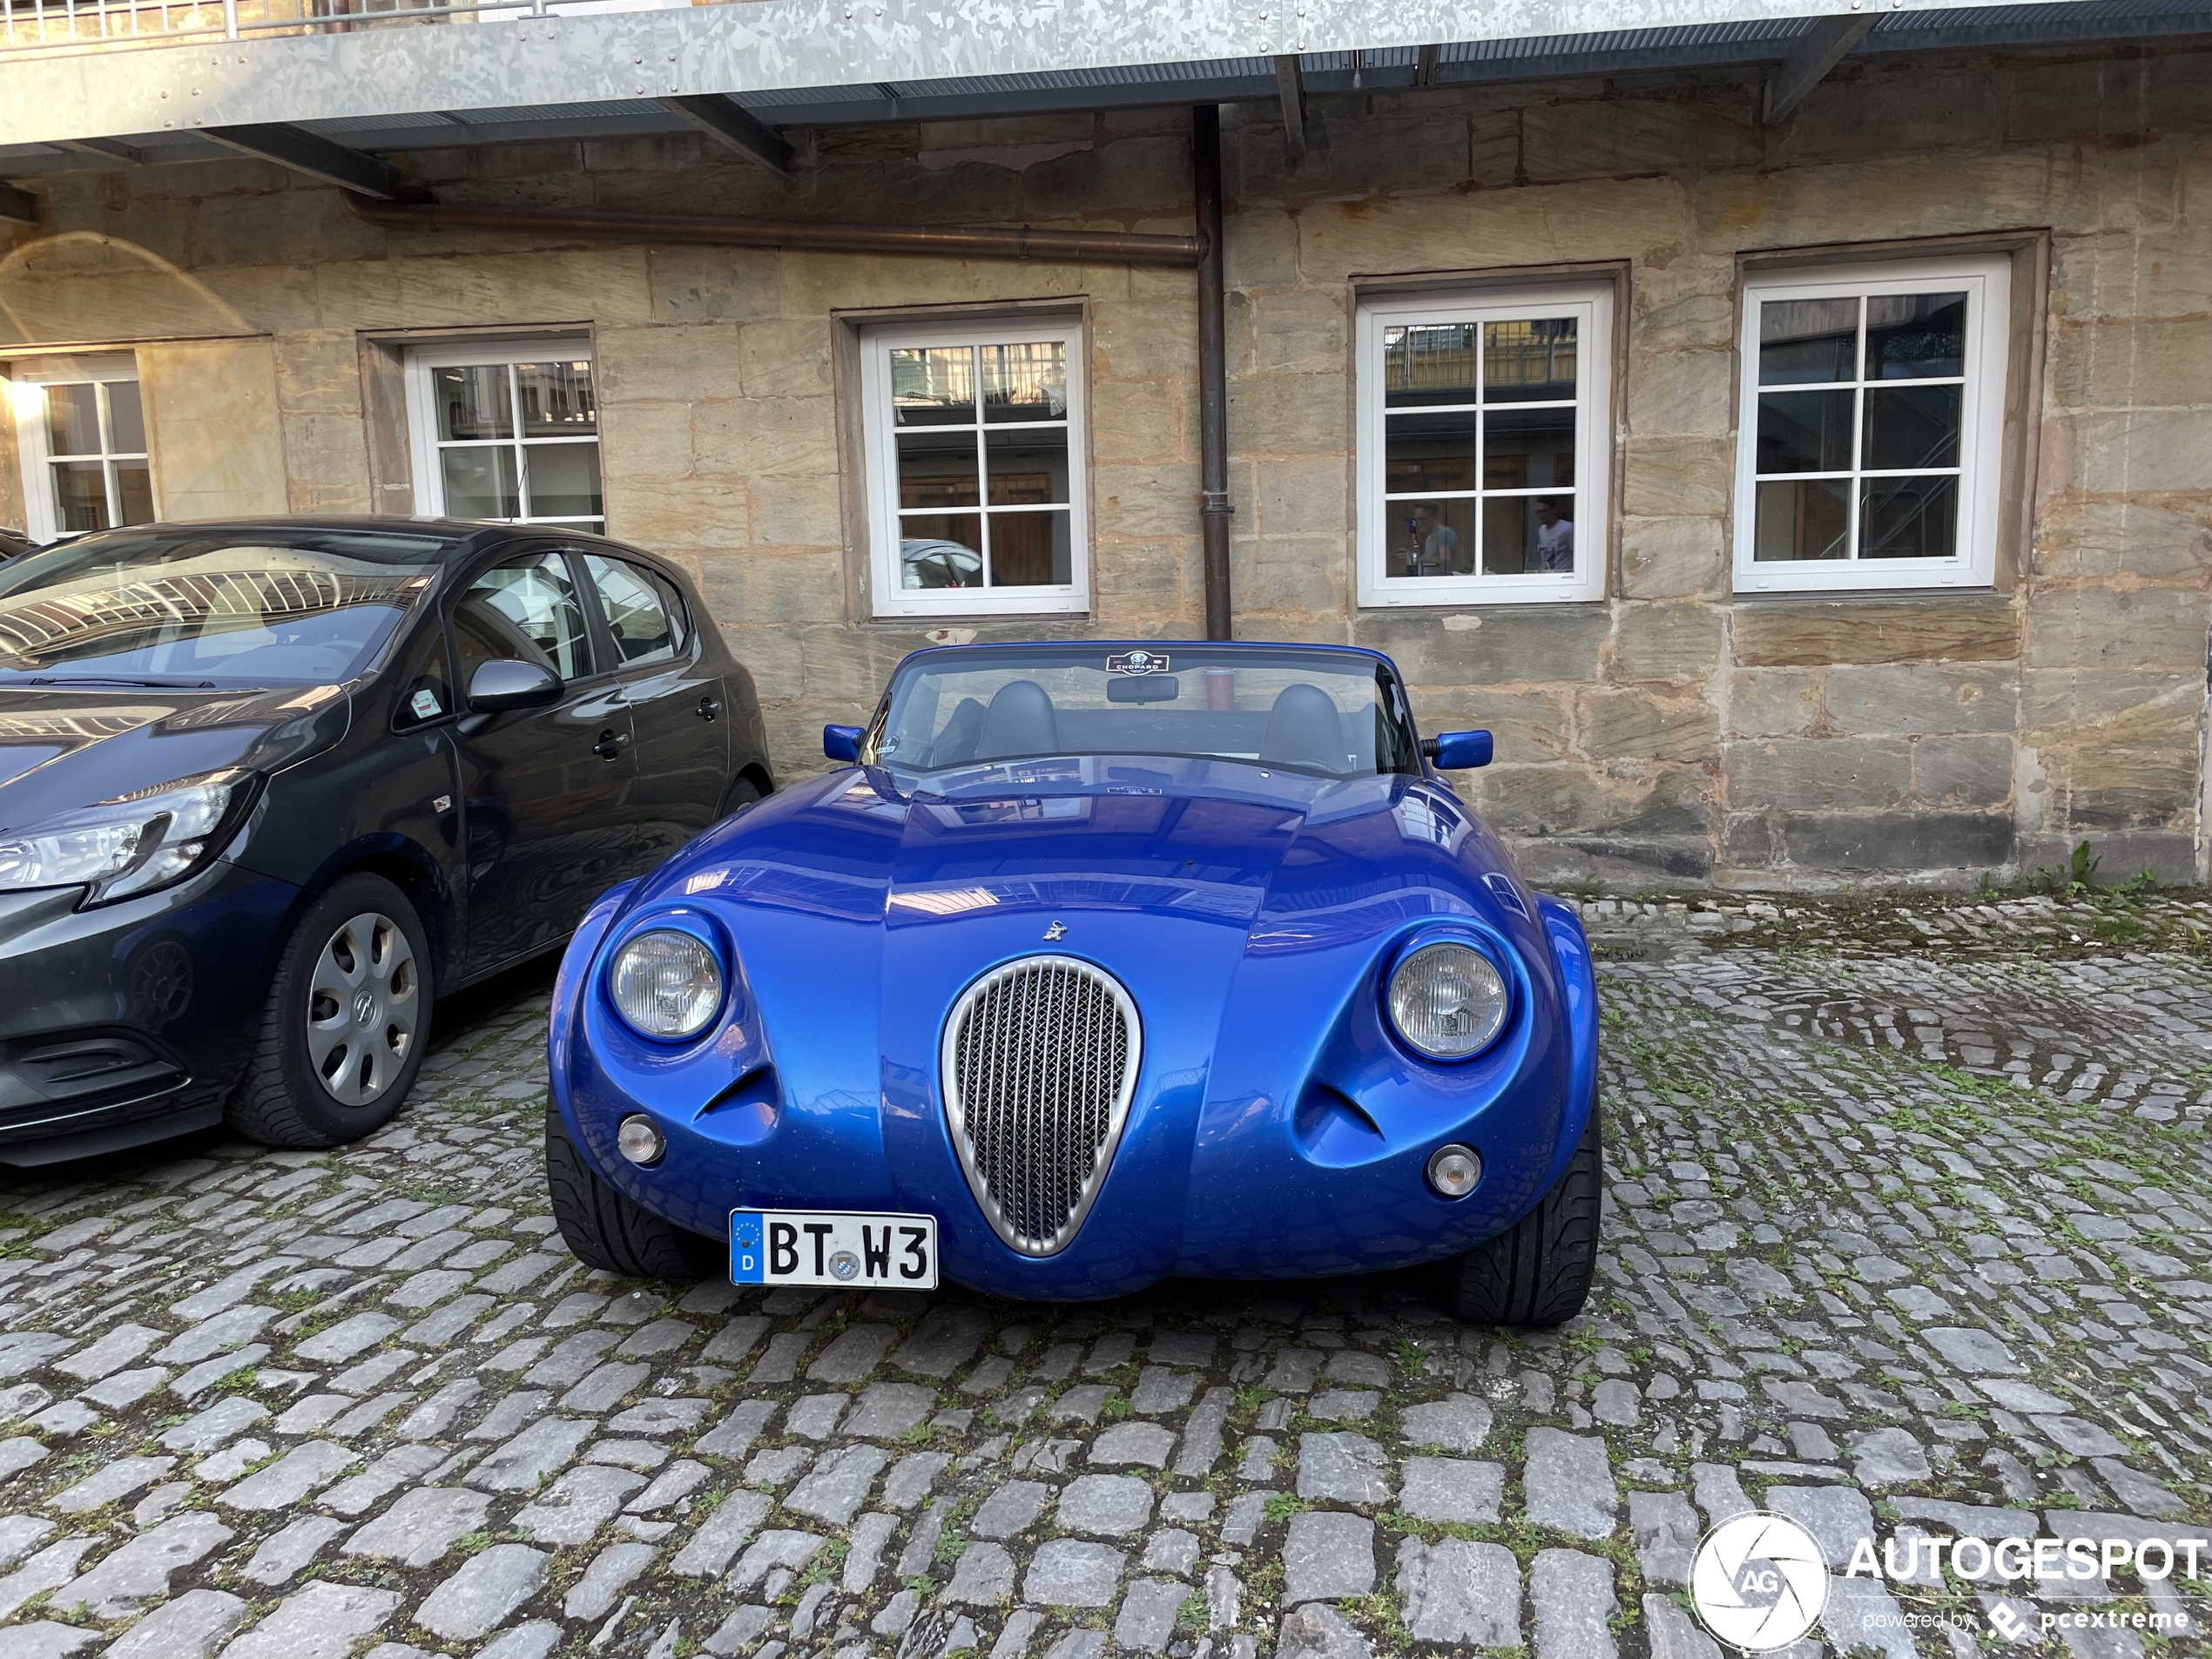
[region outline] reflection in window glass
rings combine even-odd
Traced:
[[[941,424],[972,424],[974,420],[974,356],[971,347],[895,349],[889,354],[894,423],[901,427]]]
[[[35,455],[43,439],[48,488],[45,506],[56,533],[83,533],[151,522],[154,517],[143,410],[138,382],[125,379],[44,384],[42,388],[43,421],[26,433]]]
[[[1762,386],[1827,386],[1822,390],[1759,392],[1755,460],[1754,560],[1763,562],[1878,558],[1949,559],[1957,556],[1967,297],[1965,293],[1883,293],[1761,301],[1759,308],[1759,380]]]
[[[624,665],[673,659],[678,648],[678,634],[664,605],[658,584],[645,571],[625,562],[590,554],[584,560],[620,659]]]
[[[422,371],[416,388],[429,399],[430,440],[437,451],[423,484],[432,509],[456,518],[604,527],[604,505],[600,477],[593,366],[587,359],[440,364]]]
[[[504,564],[480,577],[456,604],[454,617],[463,689],[483,662],[498,659],[524,660],[545,668],[565,682],[589,674],[590,665],[583,617],[564,556],[550,553]]]
[[[104,450],[98,410],[98,388],[92,383],[49,386],[46,389],[49,454],[53,456],[98,455]]]

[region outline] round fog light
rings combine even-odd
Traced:
[[[622,1121],[618,1128],[617,1146],[622,1155],[635,1164],[649,1166],[658,1163],[665,1152],[665,1138],[653,1122],[644,1115],[631,1115]]]
[[[1428,1184],[1437,1194],[1448,1199],[1459,1199],[1472,1191],[1480,1178],[1481,1163],[1479,1155],[1472,1149],[1461,1144],[1453,1144],[1439,1149],[1427,1162],[1425,1174]]]

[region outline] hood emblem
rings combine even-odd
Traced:
[[[1064,938],[1068,930],[1061,921],[1055,920],[1042,936],[1046,942],[1055,942]]]

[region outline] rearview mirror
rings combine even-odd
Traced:
[[[831,760],[849,763],[857,762],[860,743],[864,735],[864,728],[848,725],[827,725],[823,729],[823,752]]]
[[[1439,770],[1447,772],[1485,767],[1492,762],[1494,749],[1493,734],[1485,729],[1442,733],[1422,743],[1423,751]]]
[[[482,663],[474,672],[468,689],[468,706],[472,712],[485,713],[545,706],[560,699],[563,688],[562,680],[543,666],[515,659],[496,659]]]

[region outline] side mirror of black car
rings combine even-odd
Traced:
[[[545,706],[559,700],[563,688],[562,680],[543,666],[515,659],[496,659],[482,663],[474,672],[468,689],[468,705],[471,712],[483,714]]]
[[[1444,732],[1434,738],[1422,740],[1421,749],[1440,771],[1447,772],[1486,767],[1493,759],[1494,742],[1492,732],[1483,730]]]

